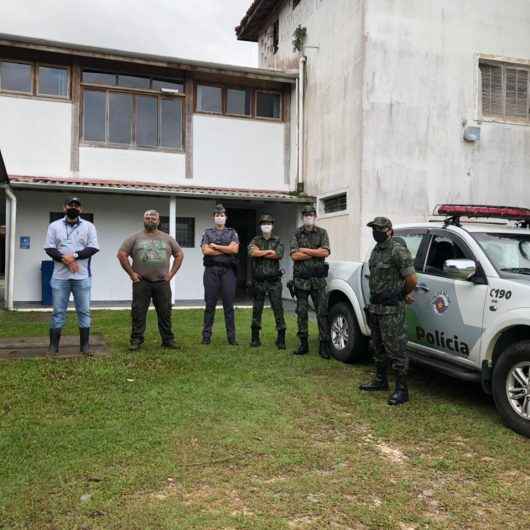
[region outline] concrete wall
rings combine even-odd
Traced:
[[[67,102],[41,100],[18,97],[0,96],[0,148],[2,152],[6,167],[11,174],[26,175],[61,176],[70,174],[71,120],[71,104]]]
[[[167,184],[185,183],[189,184],[189,179],[186,183],[185,166],[185,154],[129,149],[124,149],[93,147],[80,147],[80,177],[116,180],[148,182]]]
[[[131,299],[131,282],[116,260],[116,251],[127,236],[143,229],[143,212],[147,209],[156,209],[163,215],[169,215],[169,198],[126,195],[84,193],[82,196],[84,211],[93,213],[101,251],[92,259],[93,284],[92,301],[122,301]],[[66,194],[55,192],[14,190],[18,199],[15,264],[15,302],[35,302],[40,300],[41,294],[40,264],[42,260],[49,259],[43,250],[50,212],[61,210]],[[182,267],[176,277],[173,294],[175,300],[203,300],[203,269],[200,243],[203,231],[211,225],[211,213],[216,200],[177,199],[176,215],[180,217],[195,217],[195,248],[183,248],[185,256]],[[281,204],[245,203],[241,207],[248,208],[255,207],[258,215],[271,212],[277,220],[276,228],[286,247],[286,254],[281,266],[287,271],[286,277],[290,277],[291,263],[288,253],[289,241],[299,218],[297,206]],[[20,236],[30,236],[30,249],[20,249]],[[226,207],[232,207],[229,201],[225,201]]]
[[[194,184],[231,188],[243,188],[289,191],[290,187],[286,181],[285,152],[285,124],[264,121],[195,114],[193,118],[193,146]]]
[[[527,184],[530,171],[530,126],[482,122],[482,139],[474,145],[463,141],[463,122],[473,125],[479,116],[479,85],[478,53],[530,60],[530,40],[527,35],[530,24],[530,3],[525,0],[513,0],[508,3],[500,1],[462,0],[458,2],[427,0],[367,0],[366,29],[367,40],[364,79],[364,131],[362,216],[364,221],[376,215],[387,215],[396,222],[424,220],[436,204],[445,201],[527,205],[530,201],[530,189]],[[367,248],[369,235],[365,230],[363,250]]]
[[[293,32],[299,24],[307,28],[307,33],[305,54],[307,58],[305,94],[304,179],[306,193],[320,197],[342,191],[348,192],[349,210],[344,214],[321,219],[320,224],[330,231],[332,252],[335,259],[351,259],[358,256],[360,240],[360,176],[362,141],[361,127],[362,123],[363,25],[363,10],[364,0],[304,0],[293,10],[291,1],[285,3],[279,13],[280,42],[278,52],[273,55],[270,45],[270,35],[266,30],[260,39],[260,66],[298,68],[299,55],[293,52],[292,45]],[[291,158],[297,160],[296,143],[291,143]],[[340,237],[348,233],[348,238]]]

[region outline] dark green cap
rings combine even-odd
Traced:
[[[226,214],[226,211],[224,207],[221,203],[220,203],[216,205],[213,211],[213,214]]]
[[[274,223],[274,218],[269,214],[262,214],[259,219],[258,224],[267,223]]]
[[[312,215],[310,214],[316,215],[316,210],[314,205],[305,205],[302,211],[302,215]]]
[[[366,225],[369,227],[377,229],[385,229],[392,228],[392,223],[390,219],[389,218],[378,216],[380,217],[376,217],[370,222]]]

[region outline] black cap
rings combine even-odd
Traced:
[[[310,214],[316,215],[316,210],[314,205],[306,205],[302,210],[302,215],[312,215]]]
[[[216,205],[213,211],[213,214],[226,214],[226,211],[224,207],[221,203],[220,203]]]
[[[258,224],[267,223],[274,223],[274,218],[269,214],[262,214],[259,219]]]
[[[77,203],[80,207],[81,206],[81,202],[79,198],[77,197],[69,197],[71,198],[67,198],[64,203],[65,206],[69,205],[73,203]]]

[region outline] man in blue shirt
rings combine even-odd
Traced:
[[[72,292],[79,324],[80,338],[80,351],[84,354],[90,354],[89,340],[91,320],[90,311],[91,272],[90,267],[91,258],[99,249],[96,230],[93,224],[81,218],[81,201],[76,197],[72,197],[65,202],[64,207],[65,217],[51,223],[48,227],[47,236],[44,250],[54,261],[54,268],[51,283],[53,298],[53,312],[50,330],[50,340],[49,353],[58,353],[61,331],[65,323],[69,297]]]

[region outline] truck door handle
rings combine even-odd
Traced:
[[[416,290],[421,290],[425,292],[429,292],[430,290],[426,284],[424,283],[420,283],[416,286]]]

